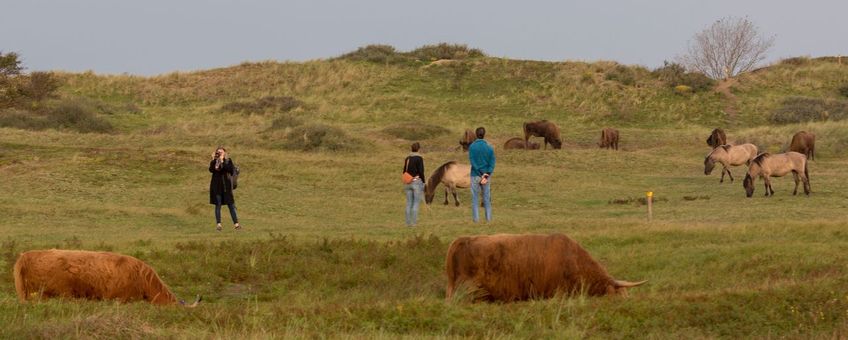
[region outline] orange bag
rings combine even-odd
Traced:
[[[402,173],[402,180],[403,184],[408,184],[412,183],[413,179],[414,179],[413,176],[406,171],[408,164],[408,158],[407,158],[405,163],[403,175]]]

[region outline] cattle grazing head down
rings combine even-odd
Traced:
[[[28,251],[21,254],[14,265],[14,277],[17,294],[21,302],[33,299],[60,297],[65,298],[80,298],[94,300],[115,300],[126,302],[143,300],[158,305],[178,304],[176,297],[162,281],[152,267],[134,257],[106,252],[52,249]],[[187,307],[195,307],[202,300],[199,295],[196,301]]]
[[[716,128],[711,133],[709,137],[707,138],[706,143],[713,148],[723,145],[727,144],[727,140],[725,132],[722,129]]]
[[[524,123],[523,128],[525,136],[525,142],[526,144],[531,136],[542,137],[544,138],[544,148],[546,148],[549,143],[554,149],[561,149],[562,145],[562,141],[559,128],[555,123],[545,120]]]
[[[584,293],[591,296],[614,295],[627,296],[627,288],[638,286],[646,282],[632,282],[616,280],[576,242],[563,234],[541,235],[531,234],[525,235],[500,234],[487,236],[460,237],[451,243],[446,258],[446,272],[448,280],[446,294],[448,300],[452,299],[463,286],[471,290],[467,293],[476,301],[498,301],[507,302],[541,298],[549,298],[559,294],[571,295]]]
[[[619,136],[619,130],[612,128],[604,128],[601,132],[601,136],[598,145],[601,148],[605,148],[609,149],[618,150]]]
[[[459,143],[464,151],[468,151],[469,147],[477,138],[475,134],[475,133],[468,129],[466,129],[463,134],[463,135],[459,141]]]

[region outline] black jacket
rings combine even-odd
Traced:
[[[405,166],[404,171],[410,173],[413,177],[418,176],[423,183],[425,183],[424,164],[423,159],[420,155],[414,154],[407,157],[404,161]]]
[[[233,204],[234,202],[233,189],[230,177],[234,171],[234,166],[231,159],[225,159],[223,163],[216,169],[216,165],[217,159],[213,159],[210,163],[209,170],[212,174],[210,185],[210,204],[216,204],[216,195],[222,195],[222,204]]]

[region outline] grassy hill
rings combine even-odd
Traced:
[[[18,251],[51,247],[108,250],[133,255],[151,264],[181,298],[203,293],[206,303],[194,310],[105,302],[54,301],[22,305],[16,301],[11,274],[0,277],[0,338],[65,337],[249,337],[547,337],[554,338],[685,337],[848,337],[848,265],[847,172],[848,121],[841,121],[848,65],[829,59],[794,58],[736,78],[726,92],[682,87],[653,70],[607,62],[536,62],[476,56],[439,63],[391,54],[375,59],[346,57],[302,63],[259,62],[212,70],[147,77],[63,73],[59,102],[110,124],[107,133],[78,133],[82,120],[62,119],[58,129],[0,127],[0,173],[3,179],[0,267],[8,274]],[[505,305],[444,302],[443,262],[448,243],[459,235],[562,231],[578,241],[618,279],[651,281],[632,291],[630,298],[562,298]],[[495,223],[471,224],[467,192],[461,192],[462,207],[435,205],[422,211],[421,224],[414,229],[403,227],[403,202],[397,172],[412,140],[421,140],[428,173],[446,161],[467,159],[455,146],[462,130],[486,125],[499,158],[493,185]],[[737,182],[718,184],[718,172],[703,176],[704,139],[713,127],[725,127],[732,142],[753,142],[772,153],[782,150],[794,132],[803,129],[817,133],[817,160],[810,165],[813,195],[793,198],[790,178],[773,179],[776,197],[764,199],[760,180],[754,198],[745,198],[741,183],[745,167],[733,168]],[[236,197],[245,231],[216,233],[208,193],[208,158],[217,144],[227,145],[243,171]],[[522,122],[545,118],[559,123],[566,143],[562,151],[510,152],[499,148],[509,137],[520,136]],[[622,130],[622,152],[599,150],[594,144],[603,125]],[[639,200],[647,190],[657,194],[654,220],[649,224]],[[775,117],[799,118],[799,123],[776,123]]]

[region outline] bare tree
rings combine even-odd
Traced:
[[[774,37],[764,37],[759,31],[758,27],[746,18],[725,17],[715,22],[709,27],[694,36],[694,41],[690,41],[687,55],[682,58],[682,62],[689,68],[700,72],[714,79],[725,79],[751,70],[766,57],[766,52],[773,46]]]

